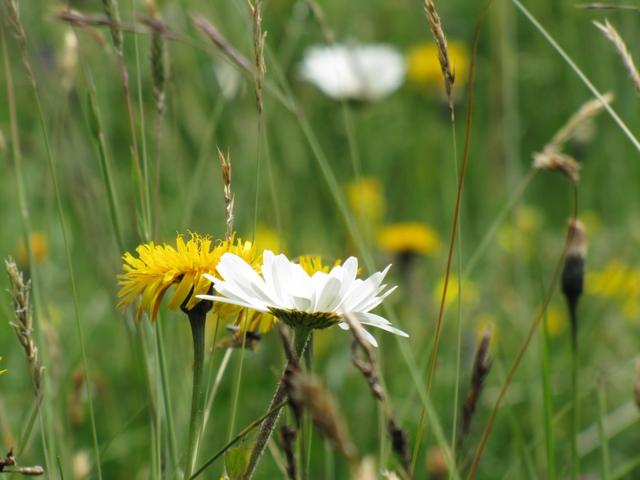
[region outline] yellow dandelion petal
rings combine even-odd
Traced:
[[[407,222],[389,225],[381,229],[378,234],[378,244],[383,250],[398,254],[413,253],[431,255],[437,252],[440,248],[441,243],[437,232],[427,225],[415,222]]]

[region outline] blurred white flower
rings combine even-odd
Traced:
[[[390,45],[381,44],[365,45],[353,45],[337,44],[333,46],[317,46],[311,47],[306,51],[300,67],[300,73],[305,80],[313,84],[329,97],[339,100],[351,100],[372,101],[379,100],[393,92],[403,83],[405,72],[405,63],[403,55]]]
[[[222,256],[216,268],[221,279],[205,274],[206,278],[213,282],[215,290],[219,295],[198,295],[199,298],[246,307],[258,311],[272,314],[292,327],[324,328],[336,325],[343,329],[349,328],[343,317],[350,315],[364,325],[370,325],[406,337],[406,333],[392,326],[387,319],[369,312],[381,303],[396,287],[388,288],[382,282],[389,268],[373,274],[365,280],[357,279],[358,263],[356,257],[350,257],[341,265],[333,267],[329,273],[319,272],[309,275],[300,264],[289,261],[285,255],[275,255],[266,249],[263,255],[262,276],[240,257],[227,253]],[[371,345],[378,346],[375,339],[369,332],[363,331]]]

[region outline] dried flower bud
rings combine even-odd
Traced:
[[[288,369],[287,380],[288,394],[295,410],[302,408],[309,412],[315,425],[334,445],[337,450],[352,462],[356,457],[356,449],[349,438],[344,421],[333,398],[316,378],[305,374],[296,368]]]
[[[578,219],[571,219],[569,223],[569,233],[567,251],[565,262],[562,274],[562,290],[567,300],[572,326],[572,334],[574,348],[577,340],[577,307],[578,301],[583,291],[584,283],[584,263],[587,247],[585,227]]]
[[[577,183],[579,180],[579,175],[580,165],[575,159],[552,148],[546,148],[541,152],[536,152],[533,156],[533,168],[541,170],[558,171],[567,176],[573,183]]]

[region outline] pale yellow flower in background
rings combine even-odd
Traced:
[[[151,242],[140,245],[136,248],[137,257],[128,252],[123,255],[123,273],[118,277],[120,287],[118,308],[123,308],[138,301],[136,316],[139,319],[144,311],[148,311],[152,322],[156,318],[162,298],[171,286],[177,286],[168,303],[168,309],[177,309],[183,306],[188,311],[201,301],[196,295],[208,293],[212,282],[202,274],[217,275],[216,267],[223,253],[232,253],[242,258],[249,264],[255,267],[259,265],[260,259],[252,242],[244,242],[234,236],[228,240],[219,242],[214,248],[211,239],[192,233],[189,240],[185,241],[182,235],[176,237],[176,247],[165,243],[161,245]],[[228,316],[240,310],[221,305],[214,308],[221,316]]]
[[[431,42],[415,46],[407,53],[407,79],[409,83],[421,89],[439,89],[443,90],[443,76],[439,60],[439,56],[438,49],[435,43]],[[454,40],[448,40],[448,50],[449,56],[455,76],[454,88],[464,85],[469,67],[469,53],[466,46],[461,42]]]
[[[477,285],[473,282],[467,279],[462,286],[462,294],[461,303],[468,305],[475,303],[480,299],[479,292]],[[445,308],[455,304],[458,300],[459,287],[460,285],[458,276],[454,274],[451,274],[448,281],[447,294],[445,301]],[[436,305],[440,304],[444,288],[445,278],[441,277],[437,282],[433,291],[433,300]]]
[[[520,206],[514,213],[514,217],[512,223],[503,225],[499,230],[497,234],[497,241],[500,247],[507,253],[515,253],[531,257],[537,246],[535,236],[539,231],[544,222],[541,213],[535,208],[528,206]]]
[[[30,243],[33,255],[35,261],[40,263],[47,259],[49,249],[47,237],[44,233],[36,231],[29,233],[29,243]],[[21,239],[18,249],[18,263],[21,265],[27,265],[29,260],[27,249],[25,243]]]
[[[379,230],[377,239],[379,247],[383,250],[397,254],[406,254],[410,253],[428,255],[434,255],[440,248],[441,243],[437,232],[427,225],[416,222],[406,222],[388,225]]]
[[[276,253],[279,253],[286,250],[286,245],[283,239],[279,237],[276,231],[268,227],[260,225],[256,228],[254,242],[258,250],[270,250]]]
[[[602,298],[611,301],[619,306],[624,317],[629,320],[636,321],[640,318],[640,268],[630,266],[620,259],[613,259],[606,264],[602,270],[596,270],[586,273],[585,289],[588,294]]]
[[[567,329],[569,322],[566,312],[566,309],[555,305],[549,305],[545,317],[547,329],[549,336],[554,337],[560,335]]]
[[[373,224],[377,223],[384,215],[385,211],[385,205],[384,188],[382,183],[377,177],[361,177],[361,178],[347,185],[346,190],[347,198],[350,206],[356,217],[363,219]]]

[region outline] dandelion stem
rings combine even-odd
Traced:
[[[205,335],[206,311],[198,305],[188,313],[192,331],[194,352],[193,377],[192,402],[189,426],[189,435],[187,455],[184,475],[184,479],[189,479],[194,468],[196,462],[204,409],[204,395],[205,391],[202,387],[202,380],[205,343]]]
[[[243,480],[249,480],[253,476],[259,460],[272,434],[280,414],[281,408],[273,408],[279,405],[284,405],[283,401],[286,399],[286,390],[283,372],[275,392],[268,409],[271,413],[263,421],[253,447],[249,462],[242,477]],[[309,341],[311,335],[311,331],[308,327],[300,326],[295,329],[294,347],[297,358],[287,362],[297,361],[303,354]]]

